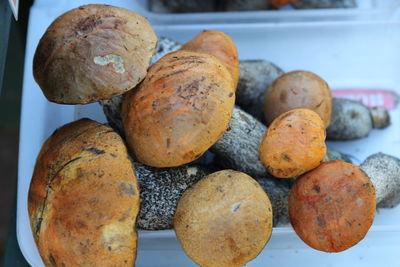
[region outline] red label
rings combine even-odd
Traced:
[[[380,106],[388,109],[392,109],[396,108],[399,99],[398,95],[394,92],[390,90],[378,89],[337,89],[332,91],[333,97],[350,99],[353,100],[358,101],[369,107],[376,107]]]

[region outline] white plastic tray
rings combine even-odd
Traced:
[[[260,24],[179,25],[161,26],[155,27],[157,34],[170,37],[182,42],[187,41],[204,29],[222,30],[233,38],[238,48],[241,59],[252,59],[263,58],[273,61],[287,71],[295,69],[305,69],[313,71],[325,78],[332,88],[377,88],[393,90],[400,92],[400,77],[398,73],[400,66],[400,22],[363,22],[339,22]],[[21,119],[17,216],[17,237],[22,252],[28,262],[33,266],[43,266],[32,236],[27,211],[27,195],[30,181],[36,158],[42,144],[55,128],[81,117],[88,117],[101,121],[105,121],[99,105],[75,106],[57,105],[47,101],[34,81],[32,74],[32,59],[37,44],[44,31],[54,18],[69,9],[89,1],[72,1],[55,9],[44,5],[45,1],[37,0],[31,11],[26,54]],[[290,228],[275,228],[271,239],[263,252],[247,266],[295,266],[304,262],[307,266],[398,266],[398,255],[400,251],[400,207],[389,210],[382,210],[377,214],[373,227],[364,240],[354,247],[340,254],[329,254],[316,251],[303,244]],[[156,232],[140,232],[137,266],[195,266],[182,251],[172,231],[160,231]],[[400,157],[400,109],[391,110],[392,126],[383,131],[375,130],[367,139],[351,142],[340,142],[332,144],[341,151],[353,155],[358,163],[370,154],[380,151]],[[90,1],[92,2],[107,3],[123,7],[132,8],[131,2],[122,0],[106,1]]]

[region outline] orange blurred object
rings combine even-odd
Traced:
[[[273,5],[277,7],[281,7],[286,5],[290,3],[296,2],[298,0],[268,0],[266,1]]]

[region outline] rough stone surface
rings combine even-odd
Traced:
[[[377,206],[383,208],[392,208],[400,203],[400,161],[399,159],[389,155],[381,153],[377,153],[370,156],[360,165],[361,169],[366,173],[371,180],[375,188],[377,200]]]
[[[267,170],[259,159],[259,146],[267,128],[261,123],[249,114],[235,106],[229,127],[222,137],[211,147],[211,151],[217,155],[220,164],[224,167],[244,172],[253,177],[262,177],[267,175]]]
[[[178,201],[186,189],[211,172],[208,168],[198,165],[185,165],[173,168],[158,168],[150,167],[134,161],[135,171],[140,184],[140,194],[141,208],[138,216],[137,225],[139,229],[150,230],[155,230],[172,229],[173,223],[173,219]]]
[[[326,161],[337,160],[343,161],[348,163],[352,163],[352,162],[348,155],[342,153],[335,150],[331,148],[327,148],[327,153],[323,161],[326,162]]]
[[[280,227],[289,225],[288,206],[288,200],[291,186],[292,182],[291,180],[275,178],[270,176],[263,178],[256,178],[257,181],[262,187],[267,194],[271,202],[273,210],[273,227]]]
[[[327,130],[327,139],[334,140],[349,140],[361,138],[366,137],[372,129],[372,121],[369,110],[366,106],[359,102],[347,99],[333,98],[333,108],[332,113],[331,122]]]
[[[285,73],[280,67],[266,60],[241,60],[239,65],[240,67],[240,76],[236,94],[236,103],[244,110],[262,122],[264,122],[264,105],[265,93],[274,80]]]

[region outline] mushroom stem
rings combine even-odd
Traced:
[[[223,136],[211,147],[211,152],[215,153],[219,159],[222,166],[226,168],[230,168],[235,170],[244,172],[253,177],[262,177],[267,175],[267,171],[259,158],[259,147],[263,136],[267,127],[250,115],[239,108],[235,106],[229,127],[225,132]]]
[[[327,152],[323,161],[324,162],[325,162],[333,160],[338,160],[343,161],[348,163],[352,163],[352,162],[349,156],[333,149],[328,147],[327,150]]]
[[[367,136],[373,128],[381,129],[390,125],[390,116],[387,110],[381,107],[369,109],[364,105],[357,101],[347,99],[335,98],[333,100],[333,106],[331,122],[327,130],[327,139],[334,140],[349,140],[362,138]]]
[[[289,224],[288,207],[288,200],[290,192],[292,181],[277,179],[271,176],[268,176],[263,178],[256,178],[257,181],[261,186],[267,194],[271,202],[273,211],[273,226],[276,227],[281,226],[279,227],[285,226]]]
[[[137,162],[133,162],[138,180],[140,184],[140,204],[141,206],[137,221],[137,225],[139,229],[150,230],[157,230],[172,229],[173,223],[173,218],[176,210],[177,204],[184,191],[203,177],[211,173],[210,169],[201,165],[184,165],[179,167],[169,168],[155,168]]]
[[[368,157],[360,166],[360,167],[368,176],[372,182],[375,188],[377,200],[377,206],[381,208],[392,208],[400,203],[400,159],[383,153],[377,153]]]
[[[271,62],[264,60],[241,60],[239,64],[240,70],[240,74],[239,81],[236,93],[236,103],[244,110],[253,116],[261,122],[265,122],[264,113],[264,105],[265,93],[274,80],[285,73],[281,68]]]

